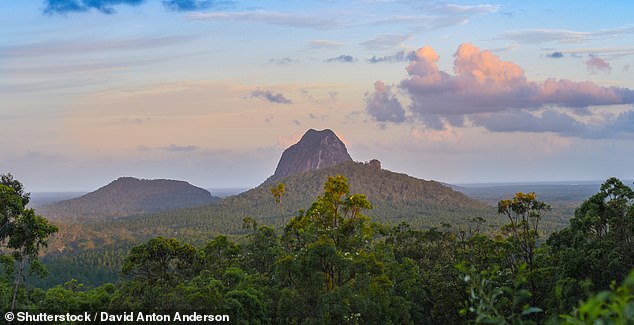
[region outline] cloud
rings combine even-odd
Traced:
[[[634,55],[634,48],[582,48],[578,49],[561,50],[547,49],[543,50],[550,51],[554,51],[544,55],[548,58],[559,58],[568,57],[579,58],[583,58],[587,56],[592,57],[597,57],[604,61],[611,60],[616,60],[628,56]],[[595,73],[598,70],[594,68],[593,69]]]
[[[162,0],[163,5],[167,8],[174,11],[192,11],[208,9],[217,5],[227,3],[227,1],[205,0]]]
[[[291,100],[287,98],[281,93],[274,94],[274,93],[268,90],[259,90],[251,92],[251,97],[256,98],[264,99],[265,100],[272,103],[285,104],[292,104]]]
[[[427,15],[425,16],[396,16],[378,20],[371,22],[373,26],[384,24],[391,24],[408,25],[408,27],[412,27],[417,31],[428,31],[465,24],[469,21],[469,15]]]
[[[370,57],[372,58],[367,59],[368,62],[373,64],[377,63],[390,62],[405,62],[415,60],[416,55],[414,51],[406,51],[402,50],[392,55],[378,57],[376,56]]]
[[[365,94],[366,108],[366,112],[378,122],[391,122],[400,123],[405,121],[405,111],[400,102],[391,91],[391,87],[386,85],[380,81],[376,81],[374,85],[374,92]]]
[[[457,133],[455,129],[451,128],[447,128],[442,130],[437,130],[425,128],[412,128],[410,131],[410,137],[418,142],[445,143],[451,143],[454,145],[459,145],[463,140],[462,134]]]
[[[113,6],[124,5],[136,6],[141,4],[146,0],[46,0],[44,12],[47,14],[63,14],[71,12],[85,12],[94,9],[104,14],[112,14],[116,12]]]
[[[226,21],[240,21],[260,23],[265,23],[284,26],[302,28],[328,29],[339,25],[339,23],[331,19],[322,19],[311,16],[289,13],[285,13],[273,11],[243,11],[241,12],[204,13],[192,13],[187,16],[190,20],[215,22]]]
[[[533,114],[524,110],[518,110],[516,111],[506,111],[495,114],[479,114],[472,119],[479,125],[484,126],[487,130],[497,132],[553,132],[567,134],[572,134],[584,128],[586,126],[565,113],[551,111],[545,111],[541,116]]]
[[[200,149],[200,147],[192,145],[181,146],[173,144],[170,145],[165,147],[163,147],[157,148],[164,151],[173,152],[189,152],[196,151]]]
[[[436,3],[428,8],[432,10],[441,13],[449,15],[468,15],[483,14],[494,13],[498,11],[500,7],[499,5],[479,4],[481,5],[462,5],[447,3]]]
[[[149,122],[153,119],[149,117],[123,117],[118,119],[117,119],[112,123],[123,125],[142,125],[145,123]]]
[[[603,105],[626,104],[633,99],[634,92],[629,89],[610,87],[602,87],[590,82],[575,82],[568,80],[551,78],[541,83],[531,82],[527,80],[522,69],[514,63],[500,60],[497,56],[488,51],[482,51],[474,45],[466,43],[461,45],[455,55],[454,66],[455,76],[438,69],[437,62],[440,58],[431,47],[424,47],[416,51],[416,60],[410,62],[406,69],[411,77],[401,82],[401,87],[408,91],[413,100],[413,109],[420,113],[447,114],[465,114],[502,111],[511,108],[530,108],[535,109],[547,105],[576,108],[585,108],[592,105]]]
[[[612,120],[610,127],[606,130],[614,131],[618,132],[618,130],[622,130],[627,131],[634,134],[634,110],[629,110],[618,115]]]
[[[182,35],[168,35],[164,36],[137,38],[108,39],[100,41],[90,40],[59,40],[13,46],[0,46],[0,51],[5,55],[21,58],[28,57],[38,57],[43,56],[80,54],[97,52],[98,53],[108,51],[130,51],[143,50],[151,48],[165,47],[192,41],[200,36]]]
[[[575,56],[582,55],[600,55],[604,57],[618,58],[626,56],[634,55],[634,48],[583,48],[579,49],[576,49],[561,51],[561,53],[566,54],[577,55]]]
[[[417,2],[405,1],[414,4],[415,9],[411,12],[425,12],[425,15],[405,15],[388,17],[371,22],[371,25],[386,24],[406,24],[411,30],[412,26],[416,32],[435,30],[448,27],[467,24],[472,16],[491,14],[498,11],[501,6],[485,4],[477,5],[461,5],[449,3],[421,1]],[[393,35],[396,37],[400,35]]]
[[[323,40],[314,40],[310,41],[310,47],[313,48],[336,48],[341,47],[344,43],[331,40],[325,40],[321,39]]]
[[[622,28],[602,30],[594,32],[585,32],[566,30],[542,29],[538,29],[510,31],[504,33],[498,38],[505,40],[513,40],[522,43],[531,43],[535,44],[548,42],[569,43],[578,43],[593,40],[602,40],[614,38],[626,34],[634,33],[634,27],[626,27]]]
[[[602,87],[590,82],[575,82],[570,80],[549,78],[542,82],[528,81],[521,67],[511,62],[504,61],[489,51],[483,51],[471,44],[461,44],[454,56],[454,75],[440,70],[437,64],[440,58],[433,48],[428,46],[418,49],[415,53],[415,59],[410,61],[406,69],[410,77],[400,82],[400,87],[409,95],[411,102],[408,108],[416,118],[430,128],[438,130],[444,129],[448,126],[461,127],[467,125],[480,126],[494,132],[510,132],[514,131],[535,132],[556,132],[563,135],[585,137],[595,137],[608,134],[607,125],[618,127],[617,120],[627,119],[630,115],[617,118],[603,118],[603,128],[586,121],[577,120],[574,116],[592,114],[588,107],[599,106],[625,105],[634,103],[634,91],[628,88]],[[376,85],[375,92],[380,93]],[[623,131],[631,132],[622,127]]]
[[[270,63],[274,63],[278,64],[283,65],[289,64],[295,61],[295,60],[291,59],[293,58],[286,57],[278,59],[270,59],[269,61]]]
[[[64,14],[74,12],[86,12],[92,9],[104,14],[112,14],[116,13],[114,6],[126,5],[131,6],[137,6],[147,2],[144,0],[45,0],[45,4],[44,13],[49,14]],[[231,3],[231,1],[215,0],[161,0],[162,4],[168,9],[174,11],[192,11],[208,9],[214,7]]]
[[[324,60],[324,62],[328,62],[329,63],[333,62],[352,63],[356,61],[356,60],[353,56],[347,55],[342,55],[335,57]]]
[[[388,34],[381,34],[370,40],[361,43],[361,45],[365,47],[370,50],[391,49],[400,45],[401,43],[410,38],[410,35]]]
[[[171,144],[169,146],[157,147],[151,147],[144,145],[139,145],[136,149],[143,152],[148,152],[156,150],[170,152],[176,152],[174,153],[183,152],[190,152],[197,151],[201,149],[199,146],[191,145],[187,145],[183,146],[179,145]]]
[[[546,55],[546,57],[551,58],[556,58],[554,59],[563,58],[564,56],[564,54],[562,52],[556,51]]]
[[[611,71],[611,67],[609,63],[602,59],[596,56],[592,55],[590,55],[590,59],[589,59],[585,62],[588,70],[589,71],[594,73],[599,72],[609,72]]]

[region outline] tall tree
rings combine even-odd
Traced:
[[[560,311],[564,311],[575,305],[578,300],[586,298],[588,293],[608,289],[613,281],[623,281],[634,266],[634,246],[632,242],[634,238],[634,191],[616,178],[610,178],[602,184],[600,191],[582,203],[575,211],[575,216],[570,221],[570,226],[554,234],[547,240],[554,253],[559,275],[555,299]]]
[[[48,220],[36,214],[33,209],[26,209],[17,217],[12,228],[8,243],[8,247],[15,250],[13,254],[19,265],[16,277],[12,302],[11,309],[13,311],[17,302],[17,297],[20,281],[24,278],[24,270],[25,266],[29,261],[31,271],[36,270],[42,271],[44,270],[39,263],[38,254],[41,248],[47,246],[47,240],[50,235],[58,231],[57,227],[49,223]]]
[[[174,281],[192,274],[199,258],[197,251],[191,244],[183,244],[173,238],[156,237],[145,243],[132,248],[125,260],[122,269],[123,274],[130,276],[134,279],[145,283],[152,284],[158,283],[162,285],[169,285],[176,282]]]
[[[9,174],[4,174],[0,175],[0,184],[7,186],[13,189],[17,195],[19,195],[22,201],[23,206],[26,206],[30,201],[30,193],[24,191],[24,187],[22,183],[15,179],[12,174],[8,173]]]
[[[365,196],[360,194],[350,194],[347,180],[343,175],[328,178],[324,186],[324,191],[306,212],[301,212],[287,224],[282,240],[286,250],[277,263],[280,282],[288,288],[281,297],[281,301],[295,297],[302,297],[296,306],[315,306],[297,320],[297,310],[279,306],[280,317],[294,322],[353,323],[362,319],[371,323],[389,319],[388,309],[390,304],[389,291],[393,286],[387,275],[382,250],[375,251],[373,243],[377,235],[375,231],[376,226],[363,213],[372,206]]]
[[[27,263],[31,265],[30,270],[35,271],[46,272],[39,262],[38,255],[40,248],[45,247],[49,236],[58,231],[57,227],[49,223],[48,220],[36,214],[33,209],[24,208],[29,201],[29,194],[24,192],[23,185],[10,174],[0,175],[0,241],[8,248],[12,251],[13,258],[17,261],[17,272],[15,272],[15,280],[11,305],[11,310],[14,310],[17,303],[19,287],[26,278],[24,272]]]
[[[498,213],[508,216],[510,223],[502,228],[510,233],[510,241],[517,250],[519,257],[512,253],[511,258],[514,266],[518,266],[522,263],[527,263],[529,270],[533,270],[535,257],[536,242],[539,237],[539,225],[543,213],[550,210],[552,208],[542,201],[538,201],[534,192],[524,194],[519,192],[512,199],[502,200],[498,202]]]
[[[280,217],[282,217],[283,211],[282,212],[283,201],[282,201],[285,194],[285,184],[280,182],[276,186],[272,186],[270,189],[272,194],[279,209],[280,215]]]

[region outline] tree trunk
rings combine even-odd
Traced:
[[[13,312],[14,311],[17,300],[18,291],[24,268],[25,257],[22,251],[20,259],[20,265],[18,269],[18,273],[16,276],[15,284],[14,288],[12,301],[11,308],[11,312]]]

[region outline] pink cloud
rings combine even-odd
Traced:
[[[611,67],[609,63],[602,59],[596,56],[592,55],[591,55],[589,60],[586,61],[586,65],[588,70],[593,73],[600,72],[609,72],[611,71]]]
[[[383,122],[403,122],[405,119],[405,111],[401,104],[392,92],[391,87],[386,85],[380,81],[376,81],[374,87],[374,93],[365,93],[366,106],[366,110],[376,121]]]
[[[529,81],[521,67],[513,62],[505,61],[490,51],[482,50],[470,43],[460,44],[454,56],[453,74],[440,70],[438,64],[440,57],[431,47],[426,46],[417,50],[414,57],[406,67],[409,77],[401,82],[400,87],[410,96],[411,104],[408,109],[412,111],[414,116],[424,122],[427,127],[440,130],[450,126],[463,127],[466,121],[470,121],[471,125],[482,126],[492,131],[507,132],[519,131],[530,132],[558,132],[572,135],[585,128],[585,124],[577,120],[574,116],[591,114],[588,107],[595,106],[630,104],[634,103],[634,91],[626,88],[610,87],[603,87],[591,82],[579,82],[563,79],[550,78],[541,82]],[[596,68],[605,70],[605,61],[595,57]],[[543,111],[538,115],[533,113],[538,111]],[[511,124],[505,125],[505,121]]]
[[[507,84],[516,84],[526,82],[523,70],[517,65],[513,63],[502,61],[495,55],[488,51],[482,51],[477,47],[469,43],[465,43],[460,45],[455,55],[454,72],[459,76],[466,78],[474,78],[481,84],[489,82],[500,85]]]
[[[410,76],[400,84],[413,99],[412,109],[421,114],[468,114],[499,111],[522,108],[538,108],[549,105],[573,108],[585,108],[592,105],[605,105],[624,104],[631,101],[632,91],[628,89],[601,87],[591,82],[575,82],[567,80],[549,79],[541,83],[528,81],[522,69],[514,63],[501,60],[498,56],[488,51],[482,51],[472,44],[461,44],[454,56],[454,76],[439,70],[437,64],[439,57],[431,47],[425,47],[416,51],[416,59],[409,64],[406,69]]]

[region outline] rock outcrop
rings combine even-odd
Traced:
[[[318,131],[310,128],[303,136],[299,142],[286,149],[283,153],[274,174],[266,182],[277,180],[294,174],[326,168],[353,161],[348,152],[345,145],[335,134],[332,130],[328,129]]]

